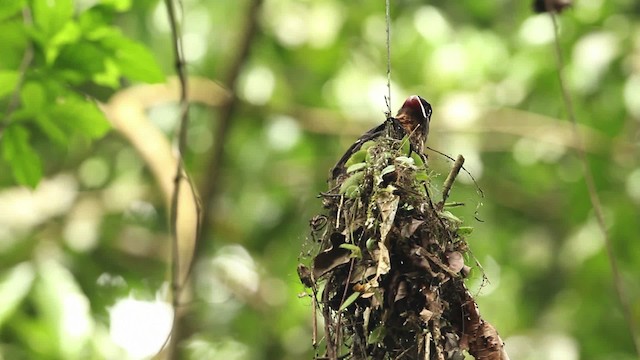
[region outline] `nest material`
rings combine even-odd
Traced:
[[[365,142],[347,161],[344,173],[330,181],[330,190],[322,195],[325,214],[315,216],[311,222],[311,232],[303,259],[308,260],[309,266],[300,264],[298,271],[302,282],[312,290],[312,297],[324,320],[324,346],[318,346],[314,337],[317,353],[315,359],[422,359],[428,360],[463,359],[465,350],[478,359],[507,359],[502,341],[493,327],[481,319],[475,301],[465,286],[464,279],[471,269],[463,263],[469,248],[463,236],[471,230],[444,208],[444,200],[436,205],[431,198],[430,177],[424,155],[413,152],[406,136],[401,140],[387,135]]]

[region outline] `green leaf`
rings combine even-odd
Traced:
[[[362,150],[367,150],[371,147],[376,144],[376,141],[372,140],[369,140],[362,144],[361,149]]]
[[[363,180],[364,176],[364,172],[356,172],[344,181],[341,185],[339,191],[340,194],[345,194],[346,197],[353,198],[358,196],[359,183]]]
[[[387,174],[394,172],[396,169],[395,165],[387,165],[382,171],[380,175],[380,177],[381,177]]]
[[[22,106],[26,109],[33,113],[37,112],[44,107],[46,101],[46,97],[45,90],[39,83],[35,82],[28,82],[22,87],[21,94],[21,98]]]
[[[67,22],[72,18],[74,10],[72,0],[33,0],[32,10],[34,23],[39,30],[44,34],[45,40],[52,38],[55,34],[63,28]]]
[[[462,224],[462,220],[461,220],[450,212],[448,211],[442,211],[438,213],[440,216],[442,218],[454,224]]]
[[[2,55],[0,57],[0,68],[5,69],[19,69],[28,40],[25,26],[22,19],[13,19],[11,20],[0,21],[0,43]]]
[[[24,0],[2,0],[2,6],[0,6],[0,21],[15,15],[23,8],[24,4]]]
[[[353,185],[345,188],[343,193],[347,198],[352,199],[357,198],[361,193],[360,187],[357,185]],[[341,190],[342,192],[342,187]]]
[[[343,311],[344,310],[358,299],[361,295],[361,293],[359,292],[354,292],[346,299],[344,303],[340,306],[339,311]]]
[[[358,259],[362,258],[362,256],[361,249],[357,246],[353,244],[342,243],[339,247],[345,249],[349,250],[351,252],[350,257],[351,258],[358,258]]]
[[[155,56],[143,45],[131,41],[122,46],[116,54],[115,62],[119,65],[122,74],[130,79],[143,81],[152,83],[165,81],[165,76],[156,60]]]
[[[91,40],[108,37],[109,35],[122,36],[120,30],[109,25],[113,22],[113,18],[112,14],[105,12],[102,7],[93,7],[83,12],[78,17],[77,21],[80,26],[84,38]]]
[[[113,59],[115,63],[119,68],[121,73],[126,77],[130,79],[153,83],[158,82],[163,82],[165,78],[164,74],[156,60],[155,56],[143,45],[122,36],[113,36],[100,40],[105,47],[112,50],[114,55]]]
[[[29,134],[27,130],[20,126],[14,125],[6,128],[2,137],[2,145],[3,155],[5,159],[9,164],[12,170],[14,179],[19,183],[30,187],[35,188],[42,176],[42,167],[40,159],[29,143]]]
[[[347,168],[346,172],[349,173],[355,172],[365,168],[367,165],[367,164],[363,162],[361,163],[357,163],[352,165]]]
[[[355,164],[364,162],[366,156],[367,150],[360,149],[360,150],[356,152],[346,161],[345,166],[348,167]]]
[[[53,121],[48,117],[46,113],[42,113],[35,116],[35,122],[46,136],[52,140],[60,145],[66,145],[68,142],[68,136],[65,132],[57,123]]]
[[[16,71],[0,71],[0,98],[12,93],[17,85],[20,77],[19,73]]]
[[[413,159],[415,166],[417,166],[419,168],[425,167],[425,164],[423,158],[418,153],[414,152],[411,153],[411,158]]]
[[[401,153],[408,156],[410,154],[411,150],[411,144],[409,140],[409,136],[407,135],[402,139],[401,144]]]
[[[80,39],[81,33],[79,25],[72,21],[68,21],[63,27],[60,31],[59,31],[51,38],[45,51],[46,64],[52,64],[59,54],[61,49],[64,45],[76,43]],[[97,61],[94,58],[93,61]]]
[[[120,87],[120,73],[119,69],[113,60],[109,59],[105,59],[104,65],[105,67],[104,71],[97,73],[93,75],[92,79],[96,84],[106,86],[111,88],[116,89]]]
[[[463,236],[471,234],[473,231],[473,227],[467,226],[459,226],[456,231],[458,235]]]
[[[381,324],[376,328],[372,331],[370,333],[368,337],[367,343],[370,344],[376,344],[381,342],[384,338],[386,334],[386,328]]]
[[[35,272],[32,265],[28,263],[22,263],[15,266],[3,274],[2,278],[0,281],[0,328],[12,314],[28,294],[35,277]]]
[[[109,51],[104,49],[99,44],[83,41],[66,46],[61,50],[55,63],[55,67],[60,70],[64,69],[63,77],[68,81],[75,84],[79,84],[88,81],[98,74],[105,72],[105,62],[110,56]]]
[[[71,133],[76,133],[91,138],[98,138],[104,135],[110,128],[110,126],[104,115],[93,102],[87,100],[77,99],[72,97],[66,99],[62,102],[56,104],[48,111],[50,119]]]
[[[101,0],[101,4],[103,4],[112,8],[117,11],[122,12],[129,10],[131,6],[131,0]]]
[[[421,182],[425,182],[429,181],[429,176],[426,171],[427,170],[421,170],[416,172],[415,177],[416,180]]]

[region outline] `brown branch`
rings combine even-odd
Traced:
[[[454,128],[447,119],[430,130],[441,135],[430,139],[430,143],[446,143],[446,136],[460,134],[505,135],[505,137],[493,137],[494,141],[482,143],[482,146],[490,151],[499,151],[512,150],[513,144],[511,137],[526,139],[564,148],[576,148],[572,135],[570,123],[562,122],[557,118],[520,110],[504,108],[496,109],[482,109],[482,114],[476,123],[463,129]],[[297,107],[292,110],[290,115],[299,121],[301,128],[310,132],[335,136],[341,136],[348,139],[359,136],[365,131],[376,125],[368,119],[348,117],[339,112],[326,109],[303,107]],[[590,140],[588,146],[584,149],[595,154],[610,146],[612,142],[600,131],[588,126],[578,124],[579,130]],[[624,149],[634,149],[632,144],[616,139],[614,144]],[[513,120],[518,117],[518,121]]]
[[[449,195],[452,186],[463,165],[465,160],[462,155],[458,155],[458,156],[449,174],[444,183],[442,193],[442,199],[438,206],[441,211]]]
[[[228,87],[230,93],[230,97],[227,102],[222,105],[218,114],[218,122],[217,131],[214,136],[213,147],[210,157],[205,168],[205,177],[201,186],[202,202],[202,218],[205,223],[210,222],[211,210],[211,203],[218,190],[221,172],[221,166],[223,159],[224,152],[223,151],[232,120],[238,106],[237,87],[237,81],[241,71],[248,59],[250,55],[251,44],[258,33],[258,17],[263,1],[264,0],[252,0],[247,10],[247,17],[243,35],[235,55],[231,61],[231,66],[226,76],[225,83]],[[211,226],[204,226],[200,237],[207,240]],[[203,244],[198,244],[196,253],[202,253],[200,250]]]
[[[572,125],[572,130],[580,159],[582,164],[585,182],[588,190],[589,196],[597,221],[599,227],[603,235],[608,259],[612,274],[612,279],[618,300],[635,347],[636,354],[640,357],[640,339],[634,315],[631,309],[631,305],[624,290],[623,282],[615,255],[612,240],[607,227],[601,202],[595,183],[582,138],[578,130],[577,121],[571,97],[568,90],[563,76],[564,64],[559,38],[559,28],[556,16],[556,12],[552,7],[550,1],[546,1],[546,6],[552,21],[554,34],[554,48],[556,56],[558,71],[557,71],[560,88],[568,117]]]
[[[178,213],[181,182],[184,177],[189,178],[184,169],[184,155],[186,146],[189,116],[188,79],[184,57],[182,39],[178,27],[173,0],[164,0],[171,30],[176,72],[180,83],[180,116],[179,120],[177,166],[175,170],[173,191],[171,196],[170,223],[172,240],[171,273],[171,283],[173,315],[173,325],[168,346],[167,359],[177,359],[181,358],[178,347],[183,337],[181,329],[183,323],[182,319],[184,312],[179,307],[181,300],[181,294],[188,280],[189,271],[184,271],[185,275],[182,279],[183,267],[191,270],[191,264],[180,264],[180,239],[178,235]],[[196,217],[200,219],[196,192],[192,182],[188,179],[196,205]],[[200,221],[196,220],[195,244],[197,244]],[[192,257],[189,262],[194,262]]]
[[[476,187],[477,192],[483,199],[484,197],[484,193],[474,176],[463,166],[464,161],[464,157],[461,161],[460,168],[458,171],[463,170],[471,179]],[[428,146],[425,147],[425,148],[442,156],[452,161],[454,161],[454,168],[456,167],[455,163],[459,160],[455,160],[450,156],[438,150],[432,148]]]
[[[172,148],[170,141],[164,133],[150,121],[146,110],[159,106],[177,103],[180,97],[180,80],[176,77],[172,77],[162,84],[142,84],[119,90],[105,103],[98,103],[115,130],[133,146],[152,174],[162,195],[166,208],[169,209],[174,189],[175,170],[178,163],[178,154]],[[179,212],[177,228],[180,245],[179,256],[181,265],[192,263],[194,245],[197,237],[198,219],[198,207],[194,190],[186,180],[180,183]],[[189,101],[212,107],[219,107],[229,94],[218,83],[204,78],[190,77],[188,83]],[[259,311],[266,311],[267,306],[253,294],[244,294],[239,287],[230,287],[232,292],[251,307]],[[183,315],[194,302],[187,299],[188,287],[181,292],[179,310]],[[188,334],[185,330],[185,321],[188,317],[180,316],[182,322],[175,325],[181,328],[178,335],[184,339]],[[183,265],[180,271],[181,279],[187,279],[189,268]],[[155,357],[159,360],[165,356],[164,352]]]

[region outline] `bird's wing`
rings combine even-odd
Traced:
[[[352,144],[332,169],[330,175],[330,180],[335,183],[339,182],[339,177],[346,172],[345,165],[351,156],[358,151],[365,142],[383,136],[389,136],[393,138],[402,139],[406,134],[402,125],[399,120],[393,117],[389,117],[386,121],[364,133],[361,137]]]
[[[365,133],[353,143],[331,170],[331,179],[335,181],[345,170],[345,165],[351,156],[359,150],[363,143],[383,135],[385,134],[386,122],[383,123],[371,129]]]

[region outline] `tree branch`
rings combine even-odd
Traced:
[[[180,83],[180,116],[178,134],[178,145],[177,164],[174,177],[174,185],[171,199],[170,222],[172,240],[171,273],[172,306],[174,311],[172,332],[169,339],[167,359],[177,359],[181,358],[178,347],[179,343],[182,339],[181,330],[183,311],[179,306],[181,299],[181,293],[187,283],[193,257],[189,259],[187,264],[181,264],[180,244],[181,240],[178,235],[178,215],[181,181],[186,178],[191,188],[196,206],[196,225],[194,250],[197,243],[200,224],[200,215],[196,190],[185,171],[183,158],[186,146],[189,116],[188,81],[181,34],[176,18],[173,0],[164,0],[171,30],[176,72]]]
[[[223,159],[223,151],[227,135],[229,131],[232,119],[238,106],[237,87],[237,80],[243,67],[249,58],[250,54],[251,45],[258,32],[258,16],[263,0],[252,0],[247,11],[245,26],[240,44],[235,55],[232,59],[230,68],[225,79],[225,83],[228,87],[230,93],[230,97],[227,102],[222,105],[218,114],[218,124],[217,131],[214,136],[213,147],[210,157],[205,168],[206,177],[201,186],[201,192],[203,201],[202,205],[202,218],[205,223],[209,223],[212,211],[211,208],[211,202],[217,193],[221,171],[221,166]],[[203,226],[202,231],[201,238],[206,239],[209,237],[210,226]],[[203,244],[198,244],[196,253],[203,253],[199,250]]]
[[[463,166],[465,160],[462,155],[458,155],[450,172],[444,183],[442,194],[442,199],[438,206],[438,210],[442,210],[457,176]]]
[[[636,350],[636,354],[640,357],[640,339],[632,310],[631,305],[625,293],[623,282],[615,255],[612,240],[607,227],[601,202],[595,183],[592,170],[590,166],[583,142],[583,140],[578,130],[577,121],[571,97],[565,83],[563,74],[564,66],[564,61],[559,40],[559,29],[556,14],[557,10],[553,8],[551,2],[547,0],[546,6],[553,24],[554,38],[554,48],[556,56],[558,71],[557,71],[560,88],[568,117],[571,123],[576,146],[582,165],[585,182],[588,190],[589,196],[597,221],[599,227],[603,235],[608,259],[612,274],[612,278],[617,297]]]

